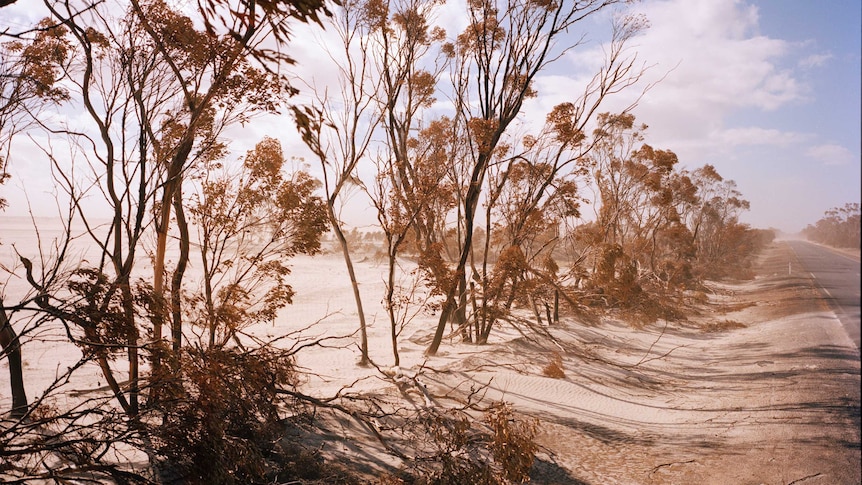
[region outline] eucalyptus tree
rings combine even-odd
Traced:
[[[285,28],[292,15],[305,16],[298,11],[280,9],[274,17],[254,15],[256,2],[245,2],[217,12],[221,21],[230,22],[231,28],[205,27],[161,1],[132,1],[126,10],[118,10],[116,4],[45,0],[50,18],[20,38],[56,37],[53,49],[43,52],[25,45],[20,52],[30,58],[38,89],[54,89],[46,80],[59,78],[78,112],[61,111],[55,116],[38,119],[42,136],[31,137],[41,149],[56,183],[59,204],[68,203],[63,217],[64,234],[54,254],[38,254],[38,248],[20,248],[21,275],[35,294],[26,308],[59,322],[69,341],[79,347],[83,357],[68,372],[95,361],[113,401],[89,400],[50,423],[62,427],[62,420],[82,424],[52,447],[41,449],[42,456],[75,444],[81,435],[104,429],[93,456],[82,460],[88,466],[103,458],[117,440],[148,450],[140,412],[154,409],[141,402],[143,383],[154,389],[173,376],[160,365],[164,355],[178,363],[184,319],[182,282],[190,253],[190,232],[186,221],[187,199],[183,191],[190,170],[227,153],[221,135],[226,126],[249,121],[255,113],[274,112],[295,91],[278,72],[254,65],[254,52],[271,32],[274,20]],[[175,235],[180,256],[173,268],[168,267],[166,255],[170,236]],[[96,254],[76,260],[69,248],[79,242],[95,248]],[[162,324],[171,327],[171,349],[162,341]],[[142,375],[142,363],[151,362],[150,375]],[[81,235],[72,233],[73,222],[83,227]],[[56,385],[61,386],[70,376],[60,373]],[[44,56],[62,56],[63,63]],[[53,384],[47,392],[59,392]],[[152,279],[142,276],[152,270]],[[20,450],[35,450],[30,444]]]
[[[200,185],[188,202],[190,214],[198,233],[195,239],[202,270],[201,288],[191,299],[187,312],[193,314],[188,320],[207,331],[206,345],[209,349],[224,347],[246,328],[257,323],[273,321],[280,309],[292,302],[294,290],[285,280],[290,271],[287,261],[298,253],[313,254],[320,249],[320,236],[327,226],[323,201],[314,195],[319,183],[303,170],[291,170],[278,141],[267,136],[246,154],[240,169],[227,168],[223,163],[210,161],[199,169]]]
[[[398,255],[410,238],[420,256],[420,266],[427,270],[435,267],[428,264],[427,255],[439,250],[436,246],[439,239],[438,229],[452,205],[451,184],[447,184],[447,163],[450,159],[447,136],[450,132],[447,117],[432,121],[423,129],[423,115],[437,100],[439,78],[448,62],[450,53],[444,44],[446,32],[433,24],[435,12],[441,3],[435,0],[403,0],[390,2],[369,2],[374,8],[369,16],[375,31],[373,50],[376,65],[381,77],[380,93],[377,100],[382,117],[381,128],[385,139],[383,150],[375,155],[377,170],[376,190],[373,197],[380,223],[387,238],[388,273],[385,299],[396,366],[398,361],[397,338],[399,323],[396,311],[398,304],[395,275]],[[440,274],[432,269],[429,273],[434,279]]]
[[[125,397],[106,363],[101,364],[107,379],[123,408],[133,415],[137,413],[140,337],[142,330],[131,285],[131,274],[139,265],[142,239],[150,227],[157,233],[153,268],[152,303],[146,313],[152,321],[154,370],[158,374],[163,351],[161,347],[162,322],[169,321],[175,353],[181,344],[180,287],[189,252],[189,236],[183,209],[182,186],[186,170],[197,161],[218,156],[224,149],[218,138],[225,125],[247,120],[255,110],[274,110],[286,87],[278,77],[250,67],[246,56],[258,30],[250,25],[248,35],[242,39],[195,30],[192,19],[177,13],[162,2],[132,2],[124,19],[110,14],[107,6],[47,1],[53,22],[67,26],[75,52],[74,60],[66,74],[82,104],[87,126],[80,129],[56,128],[54,136],[63,136],[82,153],[92,182],[82,190],[72,167],[55,162],[59,185],[67,192],[75,215],[86,225],[88,234],[103,252],[97,271],[104,274],[106,262],[111,269],[105,302],[116,292],[122,293],[130,377],[129,398]],[[172,273],[169,295],[164,287],[166,246],[172,214],[177,222],[180,256]],[[112,216],[107,227],[93,226],[93,217],[82,200],[97,194]],[[47,146],[46,155],[58,160]]]
[[[813,224],[808,225],[803,231],[806,237],[817,242],[837,247],[852,248],[858,248],[860,244],[860,203],[845,203],[844,206],[839,206],[828,209],[821,218]]]
[[[496,160],[500,143],[512,123],[522,111],[525,100],[537,95],[534,84],[536,77],[552,63],[582,43],[578,40],[566,44],[564,35],[595,14],[619,2],[613,0],[577,2],[527,2],[511,1],[501,4],[487,0],[472,0],[467,2],[468,27],[458,36],[454,47],[453,78],[456,110],[468,131],[469,154],[464,168],[467,175],[460,192],[459,222],[463,234],[453,272],[455,283],[444,290],[445,298],[433,340],[425,352],[431,356],[436,353],[442,340],[445,327],[463,299],[458,295],[466,289],[466,266],[472,252],[477,210],[485,189],[488,169]],[[606,62],[586,88],[587,95],[575,103],[576,125],[586,124],[606,97],[636,82],[643,71],[636,63],[636,55],[628,54],[625,48],[628,41],[646,25],[637,17],[619,17],[614,25],[612,45]]]
[[[317,159],[323,172],[323,186],[326,196],[326,205],[329,224],[338,240],[350,281],[359,321],[361,355],[359,365],[367,365],[369,361],[366,317],[349,243],[345,233],[345,224],[341,216],[341,210],[349,197],[363,185],[358,172],[358,165],[367,155],[382,114],[376,105],[382,77],[372,61],[372,38],[377,27],[368,1],[345,1],[335,9],[331,21],[326,23],[335,33],[339,42],[328,53],[339,74],[334,86],[316,85],[312,82],[300,80],[306,84],[304,89],[311,93],[312,100],[305,106],[294,106],[293,114],[303,140]],[[321,48],[329,49],[324,43]]]
[[[254,46],[266,32],[259,18],[253,15],[235,16],[228,33],[195,29],[192,19],[176,13],[161,1],[143,2],[131,0],[132,12],[139,23],[137,27],[146,33],[159,61],[163,63],[169,73],[168,81],[177,94],[168,112],[159,113],[162,133],[155,132],[155,124],[144,130],[148,143],[152,144],[156,165],[161,171],[161,193],[155,223],[157,242],[153,271],[153,290],[158,299],[165,293],[166,250],[172,215],[176,218],[180,255],[172,274],[170,292],[170,325],[174,352],[178,351],[181,344],[182,314],[179,292],[189,257],[189,233],[183,205],[183,182],[185,174],[197,157],[210,157],[209,151],[220,149],[218,135],[226,125],[247,121],[250,115],[262,111],[275,112],[287,95],[293,94],[293,88],[277,75],[256,69],[248,63]],[[157,312],[152,332],[157,341],[161,339],[163,320],[169,316],[166,311]]]
[[[10,178],[7,169],[11,153],[13,138],[29,127],[38,124],[38,117],[45,108],[67,101],[69,97],[68,92],[57,84],[62,78],[63,67],[67,61],[69,46],[64,37],[66,29],[43,24],[31,39],[10,41],[0,45],[0,187]],[[24,416],[27,410],[27,400],[22,369],[21,342],[4,307],[2,289],[0,291],[0,358],[7,357],[9,364],[12,404],[11,417],[16,418]],[[0,212],[6,208],[7,202],[0,193]]]
[[[591,285],[609,305],[644,309],[645,313],[655,314],[651,299],[645,296],[644,290],[664,291],[693,282],[691,271],[694,254],[691,235],[684,223],[682,211],[695,202],[694,188],[689,178],[677,170],[678,157],[672,151],[656,149],[645,142],[647,125],[636,123],[634,115],[602,113],[599,117],[599,126],[593,135],[600,140],[586,158],[594,183],[595,199],[592,203],[596,221],[584,233],[594,232],[590,240],[593,266],[589,280]]]
[[[735,273],[744,267],[748,262],[758,244],[751,239],[755,236],[749,228],[739,222],[739,216],[751,206],[738,189],[735,181],[722,177],[712,165],[708,164],[691,172],[691,179],[697,188],[697,202],[688,220],[696,255],[696,271],[700,278],[719,277]]]
[[[331,225],[341,246],[353,288],[360,321],[362,364],[368,361],[364,313],[344,231],[336,209],[343,201],[343,192],[358,186],[370,197],[387,240],[389,268],[385,300],[396,346],[394,304],[397,255],[408,245],[415,243],[419,252],[433,244],[446,214],[445,172],[450,161],[441,159],[441,147],[455,142],[450,138],[441,139],[441,128],[447,120],[434,121],[423,130],[423,114],[436,100],[438,79],[446,62],[446,56],[441,50],[445,33],[433,24],[434,12],[441,2],[424,0],[384,1],[347,1],[336,10],[332,24],[339,40],[337,49],[328,52],[338,68],[337,86],[309,86],[317,94],[310,106],[293,110],[304,140],[320,161],[324,172]],[[358,164],[365,159],[377,168],[374,180],[363,180]]]

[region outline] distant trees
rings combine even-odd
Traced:
[[[588,156],[597,191],[595,228],[587,226],[581,239],[596,247],[592,270],[587,272],[587,283],[602,291],[602,298],[616,300],[618,305],[639,305],[641,310],[651,308],[649,293],[671,295],[685,289],[694,287],[704,279],[744,275],[757,251],[771,236],[740,223],[737,218],[748,206],[732,181],[723,179],[711,164],[691,171],[677,169],[678,158],[672,151],[656,149],[644,142],[647,126],[635,124],[632,115],[602,115],[597,134],[604,140]],[[656,316],[670,309],[655,308]]]
[[[860,203],[847,203],[842,207],[835,207],[826,211],[821,219],[803,229],[802,233],[809,239],[816,242],[839,248],[860,248],[860,241],[862,237],[860,231]]]

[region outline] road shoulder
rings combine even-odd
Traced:
[[[604,324],[599,328],[571,330],[571,340],[558,331],[559,341],[580,341],[582,347],[566,353],[572,373],[564,380],[583,391],[570,393],[570,406],[553,413],[535,411],[544,419],[540,440],[547,452],[543,459],[570,471],[568,481],[550,479],[536,483],[628,483],[777,484],[803,483],[860,484],[860,354],[809,279],[787,273],[787,259],[793,252],[779,241],[762,254],[754,281],[711,285],[713,293],[698,315],[683,323],[657,323],[641,330],[617,324]]]

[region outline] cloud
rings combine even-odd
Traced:
[[[758,127],[741,127],[739,128],[731,128],[723,130],[715,134],[714,139],[720,143],[732,146],[751,146],[756,145],[779,146],[787,146],[800,141],[809,136],[804,134],[789,132],[785,132],[775,129],[770,129]]]
[[[811,94],[809,86],[799,78],[800,52],[796,43],[763,35],[760,31],[759,9],[750,2],[739,0],[645,0],[633,6],[631,12],[645,14],[651,27],[631,40],[630,53],[637,55],[637,62],[649,67],[641,83],[611,97],[600,107],[599,112],[618,112],[637,100],[634,112],[638,121],[649,125],[648,141],[655,146],[675,151],[683,164],[718,163],[737,164],[753,154],[768,151],[791,151],[799,154],[801,147],[815,139],[814,133],[789,130],[779,117],[782,108],[800,105]],[[604,52],[599,42],[607,40],[608,17],[589,27],[587,42],[573,50],[534,81],[540,96],[525,103],[526,119],[535,124],[542,121],[553,106],[565,101],[573,101],[582,91],[601,64]],[[811,58],[807,63],[826,62]],[[644,95],[644,86],[654,84]]]
[[[600,111],[618,111],[638,100],[636,112],[639,120],[654,127],[653,134],[674,142],[702,141],[725,129],[725,124],[732,115],[747,110],[769,113],[806,99],[810,89],[791,68],[801,62],[794,59],[798,54],[792,42],[761,35],[759,31],[759,15],[757,7],[741,0],[646,0],[633,6],[631,12],[646,15],[651,27],[631,40],[630,50],[648,69],[640,83],[608,100]],[[569,99],[581,92],[600,64],[605,52],[599,42],[591,42],[572,51],[548,72],[535,79],[540,98],[528,107],[544,114],[555,104]],[[770,133],[770,139],[774,139],[778,133]],[[644,94],[647,85],[653,86]]]
[[[810,147],[805,153],[808,157],[813,159],[824,165],[829,165],[833,166],[840,165],[848,165],[853,163],[854,155],[848,148],[835,144],[823,144]]]
[[[827,61],[831,60],[834,56],[830,53],[824,53],[822,54],[813,54],[806,57],[800,60],[798,64],[800,68],[807,69],[811,69],[816,67],[820,67],[826,64]]]
[[[666,72],[673,69],[650,95],[661,98],[663,104],[688,104],[722,113],[736,108],[751,108],[773,110],[802,97],[805,90],[789,71],[780,67],[780,60],[791,52],[790,42],[758,35],[758,15],[756,7],[737,1],[715,0],[662,0],[643,3],[642,11],[650,20],[653,27],[636,39],[643,59],[649,63],[656,62],[657,71]]]

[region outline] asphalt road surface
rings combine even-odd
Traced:
[[[794,251],[803,270],[810,274],[822,292],[858,349],[860,348],[860,260],[822,246],[799,240],[789,240],[788,243]]]

